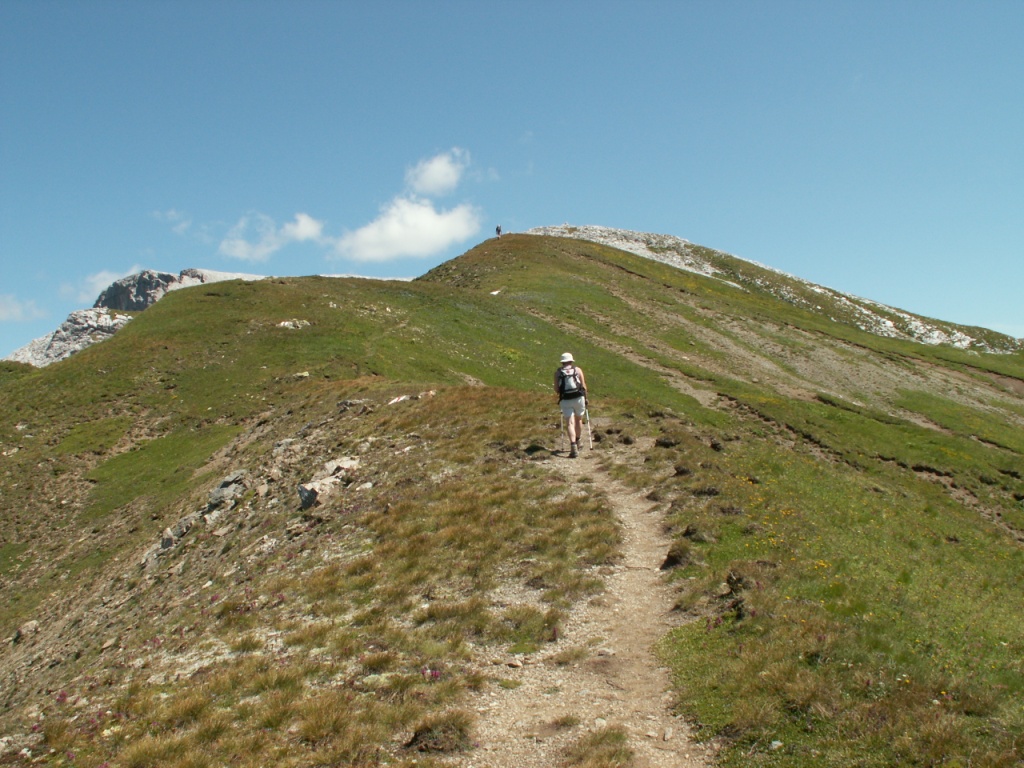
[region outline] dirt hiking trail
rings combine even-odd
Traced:
[[[548,461],[550,468],[570,481],[585,480],[592,492],[604,494],[615,513],[623,534],[622,559],[613,567],[604,569],[605,591],[572,611],[557,642],[530,657],[495,660],[498,676],[508,681],[508,687],[489,686],[469,700],[477,718],[474,736],[477,748],[461,756],[450,756],[445,763],[462,768],[552,768],[564,763],[566,749],[588,733],[612,726],[625,729],[634,758],[630,765],[636,768],[694,768],[713,765],[713,747],[694,742],[687,721],[673,715],[668,670],[659,664],[652,647],[673,627],[685,620],[672,612],[672,590],[663,583],[660,567],[670,543],[661,526],[661,516],[649,500],[617,483],[600,466],[610,456],[616,461],[641,460],[644,445],[590,451],[585,447],[577,459],[569,459],[566,452],[557,452]]]

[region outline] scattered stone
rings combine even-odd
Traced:
[[[319,493],[317,489],[300,484],[297,488],[300,499],[300,509],[305,510],[310,508],[316,503]]]
[[[285,438],[275,444],[273,448],[273,455],[277,457],[287,452],[300,450],[301,446],[296,444],[300,442],[295,438]]]
[[[247,484],[248,472],[244,468],[233,472],[221,480],[218,486],[209,494],[207,512],[221,506],[230,504],[244,494]]]
[[[330,460],[324,464],[322,472],[315,476],[313,480],[325,477],[341,475],[349,475],[359,468],[360,464],[360,459],[353,457],[342,457],[344,458]]]
[[[390,680],[394,677],[394,673],[383,673],[381,674],[372,674],[363,678],[361,682],[364,687],[371,690],[377,690],[386,688]]]
[[[13,644],[18,644],[24,642],[28,639],[38,634],[40,630],[39,622],[35,620],[31,620],[22,625],[16,630],[12,640]]]

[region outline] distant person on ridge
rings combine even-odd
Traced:
[[[496,235],[499,239],[500,238],[502,233],[502,230],[500,225],[499,224],[496,228]]]
[[[582,435],[583,425],[583,416],[586,410],[586,384],[583,371],[576,366],[571,353],[566,352],[561,357],[561,364],[555,373],[554,382],[554,390],[559,399],[560,407],[565,420],[570,443],[570,458],[576,458],[579,453],[579,439]]]

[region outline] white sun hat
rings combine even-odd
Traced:
[[[561,355],[561,363],[574,362],[574,359],[571,353],[567,352]]]

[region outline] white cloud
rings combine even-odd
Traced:
[[[360,261],[386,261],[404,256],[427,257],[476,234],[480,228],[480,215],[471,205],[463,204],[446,211],[438,211],[430,201],[399,197],[385,207],[378,218],[353,232],[347,233],[336,241],[338,255]]]
[[[383,207],[378,217],[366,225],[335,238],[324,233],[324,223],[304,213],[297,213],[292,221],[280,226],[270,217],[258,212],[252,212],[242,217],[220,241],[218,251],[223,255],[244,261],[263,262],[290,243],[312,242],[332,249],[337,256],[358,261],[385,261],[402,257],[424,257],[433,255],[454,244],[476,235],[480,229],[480,215],[472,205],[462,204],[447,210],[438,210],[432,198],[453,192],[461,182],[470,163],[470,153],[456,146],[450,150],[422,160],[405,172],[405,190]],[[172,209],[157,215],[163,220],[175,223],[191,222],[186,215]]]
[[[22,301],[9,294],[0,294],[0,322],[19,322],[46,317],[46,313],[39,308],[33,301]]]
[[[428,159],[422,160],[414,167],[407,171],[405,180],[408,187],[415,195],[433,196],[449,194],[458,186],[463,173],[470,163],[470,156],[468,151],[458,148],[454,148],[449,151]]]
[[[296,214],[295,220],[278,228],[272,218],[260,213],[252,213],[241,218],[220,243],[219,252],[224,255],[246,261],[266,261],[272,254],[291,243],[308,241],[323,242],[323,223],[303,213]]]
[[[305,241],[309,240],[318,241],[322,239],[323,223],[314,219],[306,214],[302,213],[297,213],[295,219],[295,221],[284,225],[281,229],[280,233],[287,241]]]

